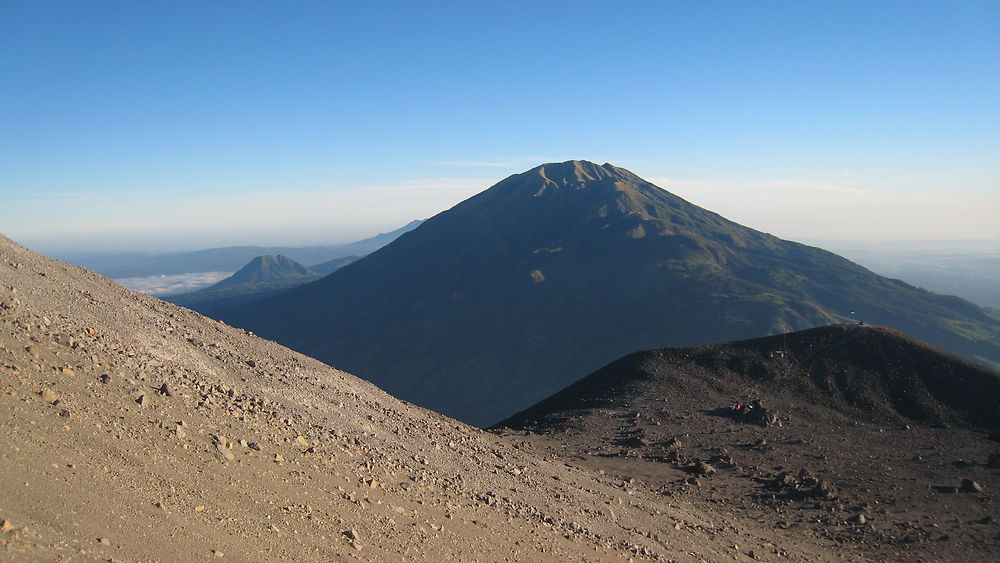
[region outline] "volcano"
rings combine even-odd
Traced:
[[[479,426],[489,425],[535,403],[621,356],[643,349],[745,339],[832,324],[862,322],[889,326],[992,367],[1000,362],[1000,318],[960,298],[939,295],[876,274],[837,255],[747,228],[688,202],[617,166],[580,161],[541,165],[508,178],[431,219],[380,250],[319,281],[256,303],[221,311],[220,318],[367,379],[400,397]]]

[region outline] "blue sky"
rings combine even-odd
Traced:
[[[7,1],[0,3],[0,183],[5,209],[0,232],[40,250],[145,248],[180,249],[235,244],[299,244],[349,241],[432,215],[508,176],[547,161],[581,158],[623,166],[679,195],[754,228],[792,239],[882,240],[1000,238],[1000,2],[978,2],[359,2]]]

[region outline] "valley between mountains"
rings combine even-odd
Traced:
[[[689,203],[617,166],[568,160],[518,174],[424,222],[367,256],[319,274],[283,257],[260,258],[200,298],[224,305],[209,316],[129,290],[91,271],[46,258],[0,236],[0,560],[184,561],[189,560],[436,561],[988,561],[1000,553],[1000,512],[994,499],[1000,484],[1000,320],[991,310],[880,276],[832,253],[749,229]]]
[[[389,396],[369,383],[257,337],[173,305],[127,290],[93,273],[39,256],[6,239],[0,239],[0,411],[5,414],[0,434],[0,556],[11,561],[97,560],[107,561],[258,560],[349,561],[606,561],[647,560],[719,561],[753,554],[763,560],[801,561],[840,558],[835,542],[774,529],[738,515],[678,498],[670,499],[640,484],[574,467],[518,438],[496,436]]]

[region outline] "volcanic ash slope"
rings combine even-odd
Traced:
[[[398,400],[363,381],[269,342],[180,308],[125,289],[96,274],[41,257],[0,236],[0,518],[0,559],[18,561],[77,559],[178,561],[211,558],[234,560],[536,560],[613,561],[631,558],[657,560],[722,560],[753,553],[758,559],[809,560],[844,557],[822,538],[805,538],[658,495],[648,489],[544,460],[515,439],[500,438]]]

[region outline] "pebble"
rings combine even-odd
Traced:
[[[174,393],[173,392],[167,383],[163,383],[159,389],[159,393],[168,397],[173,397]]]
[[[61,373],[70,377],[74,377],[76,376],[76,372],[74,370],[69,367],[64,367],[62,368],[61,369]]]
[[[978,493],[982,493],[984,490],[982,486],[978,483],[970,479],[963,479],[961,485],[960,490],[963,492]]]
[[[40,392],[41,398],[45,401],[50,403],[54,403],[59,400],[58,396],[50,389],[45,389]]]
[[[232,461],[235,460],[235,456],[233,452],[223,444],[219,443],[220,444],[216,444],[216,448],[219,453],[222,457],[228,461]]]

